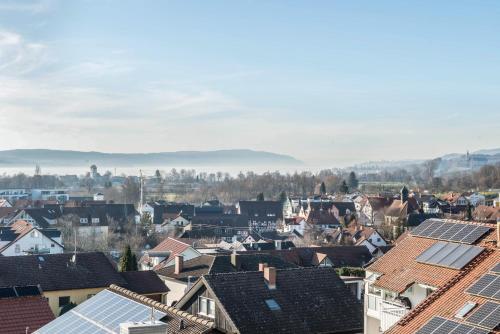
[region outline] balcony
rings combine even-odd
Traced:
[[[385,331],[388,329],[402,318],[405,314],[409,312],[405,307],[398,303],[385,300],[380,296],[372,294],[366,294],[367,300],[367,316],[381,320],[380,321],[380,330]]]

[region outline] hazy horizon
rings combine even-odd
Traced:
[[[369,2],[317,1],[313,6],[307,1],[226,1],[192,2],[175,0],[162,2],[119,1],[0,0],[0,132],[5,139],[0,144],[0,150],[42,147],[46,148],[121,153],[134,152],[201,151],[240,148],[290,155],[313,166],[346,166],[367,161],[421,159],[488,148],[499,142],[500,106],[500,41],[496,33],[500,30],[500,3],[489,1],[473,3],[455,1],[406,3],[397,1]]]

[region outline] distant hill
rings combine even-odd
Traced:
[[[372,161],[356,165],[350,168],[359,172],[369,173],[370,172],[377,172],[383,170],[392,170],[402,168],[418,167],[431,160],[437,163],[436,175],[443,175],[460,171],[473,171],[478,170],[485,165],[494,165],[500,163],[500,149],[487,149],[473,152],[467,156],[466,154],[452,153],[441,156],[433,159],[425,160],[412,160],[390,161]]]
[[[279,165],[300,165],[304,163],[290,156],[262,151],[256,151],[243,149],[207,151],[186,151],[151,153],[110,153],[61,150],[33,149],[21,149],[0,151],[0,166],[8,167],[31,166],[38,164],[45,166],[81,166],[93,164],[104,166],[118,166],[122,167],[135,166],[219,166],[223,165],[240,166],[255,166],[268,164]]]

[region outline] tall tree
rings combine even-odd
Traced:
[[[343,192],[341,193],[347,194],[349,190],[349,188],[345,180],[343,180],[339,190],[341,191],[339,192]]]
[[[119,264],[119,271],[123,272],[127,271],[131,271],[133,267],[134,255],[133,255],[131,250],[130,245],[127,245],[120,259]]]
[[[320,193],[321,195],[325,195],[326,193],[326,186],[325,182],[322,182],[320,186]]]
[[[288,199],[287,193],[284,191],[283,191],[280,193],[279,200],[281,203],[285,203]]]
[[[264,195],[262,192],[258,194],[257,197],[257,201],[264,201],[265,199]]]
[[[351,190],[357,189],[359,184],[359,182],[354,171],[351,171],[349,175],[348,181],[348,185]]]

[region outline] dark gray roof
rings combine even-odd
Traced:
[[[128,272],[120,272],[121,276],[125,279],[126,283],[123,287],[134,292],[145,295],[150,294],[166,293],[170,290],[167,287],[154,271],[130,271]]]
[[[239,204],[241,214],[247,215],[251,219],[259,218],[262,219],[269,219],[268,214],[274,214],[273,218],[278,219],[283,219],[283,204],[278,201],[240,201]]]
[[[103,287],[107,287],[111,284],[115,284],[123,286],[127,283],[115,269],[104,253],[96,252],[89,253],[76,253],[76,263],[71,262],[73,255],[72,253],[39,255],[0,257],[0,286],[5,287],[23,285],[40,285],[43,291],[66,290]]]
[[[346,287],[333,268],[302,268],[277,270],[277,278],[276,289],[269,289],[265,282],[262,272],[243,272],[207,275],[203,278],[209,288],[215,295],[240,333],[244,334],[255,333],[263,334],[270,333],[356,333],[361,331],[363,327],[363,313],[362,306]],[[274,300],[281,310],[270,310],[265,300]]]

